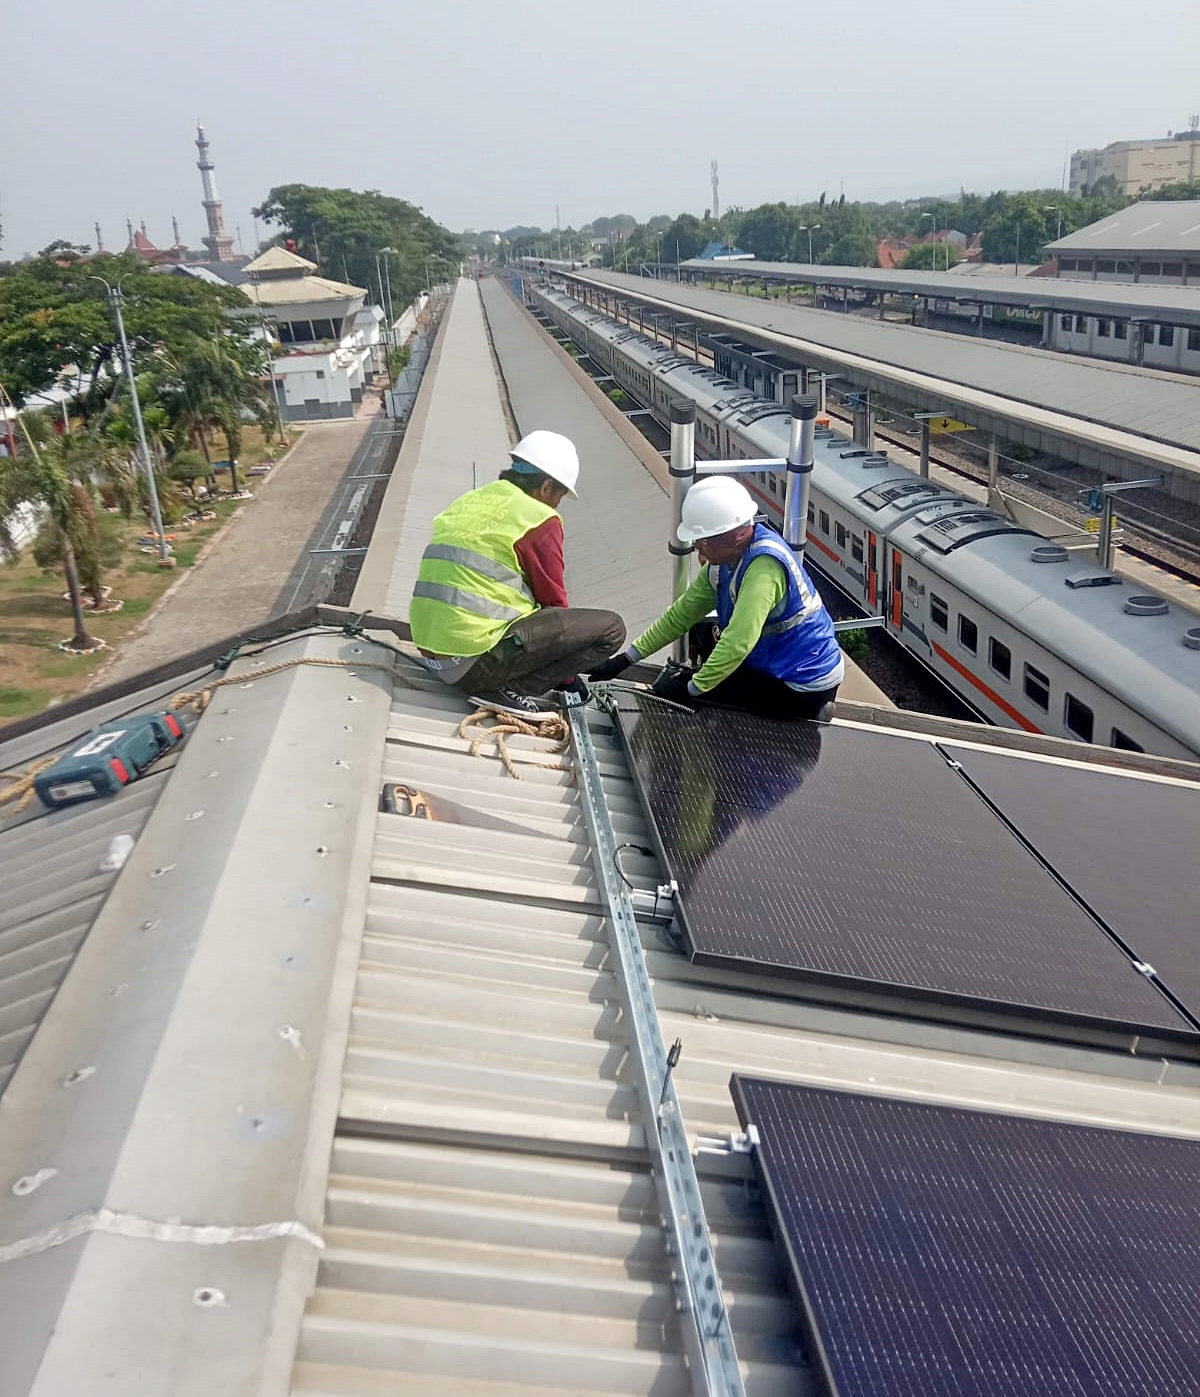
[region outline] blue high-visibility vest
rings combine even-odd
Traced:
[[[723,630],[731,620],[741,582],[752,560],[763,555],[773,558],[782,566],[787,580],[787,594],[769,615],[758,642],[743,663],[793,685],[807,686],[829,674],[838,666],[841,655],[832,620],[805,569],[797,560],[785,541],[766,525],[757,524],[749,546],[736,565],[720,565],[716,582],[718,623]]]

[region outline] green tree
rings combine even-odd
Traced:
[[[211,476],[211,462],[207,460],[200,451],[186,449],[176,453],[169,465],[168,474],[173,481],[187,489],[194,502],[197,498],[197,482]]]
[[[872,234],[863,231],[845,233],[818,259],[822,264],[841,266],[855,266],[872,267],[877,265],[877,240]]]
[[[663,255],[666,260],[677,260],[684,261],[697,256],[702,252],[710,239],[708,230],[699,218],[687,213],[678,216],[662,234]]]
[[[1145,188],[1139,191],[1139,198],[1157,201],[1183,201],[1200,200],[1200,179],[1175,181],[1155,191],[1151,191]]]
[[[425,286],[447,278],[460,262],[461,246],[458,237],[408,202],[374,190],[358,191],[294,184],[274,187],[253,214],[280,229],[280,238],[292,240],[301,254],[318,263],[323,274],[378,291],[376,257],[384,247],[393,248],[388,265],[394,304],[410,302]]]
[[[900,269],[925,270],[942,270],[958,264],[962,259],[961,251],[953,242],[930,242],[915,244],[906,252],[897,265]]]
[[[16,264],[0,281],[0,378],[18,403],[59,383],[64,366],[75,366],[75,389],[85,413],[100,411],[116,380],[114,365],[119,362],[117,336],[104,285],[92,278],[98,269],[110,283],[122,282],[126,327],[135,362],[190,339],[211,339],[214,335],[249,340],[245,297],[234,288],[153,272],[134,255],[107,257],[97,264],[65,244],[51,244],[52,254]]]
[[[737,245],[763,260],[774,261],[786,260],[797,236],[798,226],[802,221],[795,210],[782,203],[762,205],[743,214],[737,233]]]

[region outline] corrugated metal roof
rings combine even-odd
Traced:
[[[686,1393],[689,1389],[674,1318],[673,1295],[644,1144],[598,888],[573,775],[532,764],[561,758],[544,741],[512,739],[522,779],[514,782],[486,743],[477,757],[456,731],[467,707],[412,665],[395,693],[382,775],[526,828],[519,834],[380,813],[326,1211],[325,1250],[303,1325],[293,1391],[298,1396],[416,1390],[426,1393]],[[704,1186],[739,1349],[754,1394],[806,1392],[796,1323],[757,1199],[744,1179]],[[622,840],[644,845],[646,831],[623,759],[609,747],[601,755],[606,795]],[[654,861],[631,851],[622,864],[635,886],[653,886]],[[732,1119],[731,1104],[700,1114],[701,1129]]]
[[[1158,460],[1152,446],[1139,450],[1139,442],[1160,442],[1185,450],[1162,461],[1193,472],[1200,470],[1200,415],[1195,410],[1196,385],[1184,379],[1139,372],[1123,365],[1079,362],[1041,351],[850,316],[843,316],[616,273],[593,271],[570,279],[625,293],[646,304],[678,308],[709,322],[769,339],[771,348],[790,342],[810,361],[847,362],[886,381],[891,389],[909,389],[925,398],[936,391],[947,404],[961,405],[965,411],[981,409],[1014,422],[1115,449],[1123,443],[1128,454]]]
[[[1192,253],[1200,251],[1200,200],[1148,200],[1135,203],[1116,213],[1047,245],[1047,251],[1064,252]]]
[[[35,801],[23,817],[0,824],[0,1095],[71,964],[120,870],[102,866],[116,836],[137,838],[150,815],[169,775],[166,770],[153,772],[109,800],[49,811]]]
[[[122,866],[102,867],[116,836],[138,837],[155,806],[176,760],[169,755],[144,777],[111,798],[49,811],[35,799],[18,815],[12,806],[0,806],[0,1095],[59,988]],[[171,687],[137,691],[96,709],[85,718],[65,718],[23,736],[0,741],[0,771],[15,774],[111,717],[161,707],[170,693],[187,687],[194,675],[183,676]]]
[[[821,286],[832,286],[935,298],[969,305],[984,304],[1058,310],[1105,316],[1137,316],[1179,325],[1200,325],[1200,287],[1146,283],[1128,284],[1013,275],[1010,265],[1007,276],[998,268],[980,268],[966,262],[949,272],[913,271],[879,268],[845,267],[752,260],[727,266],[693,259],[682,264],[683,268],[706,274]]]

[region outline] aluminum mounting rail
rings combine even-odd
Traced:
[[[566,711],[574,749],[580,792],[607,919],[612,966],[626,1014],[646,1138],[687,1351],[692,1387],[698,1397],[746,1397],[691,1150],[672,1077],[677,1050],[669,1054],[664,1043],[629,889],[617,871],[618,841],[610,818],[583,706],[569,699]]]

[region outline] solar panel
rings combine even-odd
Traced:
[[[1153,966],[1159,978],[1194,1017],[1200,1017],[1200,916],[1197,912],[1197,856],[1200,851],[1200,792],[1190,788],[1091,770],[1017,761],[1003,755],[963,749],[948,749],[986,796],[1139,959]]]
[[[877,1003],[880,994],[899,999],[907,1013],[934,1004],[1028,1016],[1030,1025],[1055,1034],[1081,1025],[1132,1034],[1166,1034],[1194,1046],[1197,1036],[1153,984],[1023,846],[931,744],[841,727],[778,723],[715,708],[688,713],[634,698],[618,715],[642,801],[680,895],[677,913],[689,952],[698,962],[796,977],[813,985],[840,985]]]
[[[731,1086],[742,1123],[757,1126],[756,1168],[807,1325],[814,1362],[829,1397],[1194,1397],[1200,1376],[1200,1142],[959,1109],[735,1076]]]

